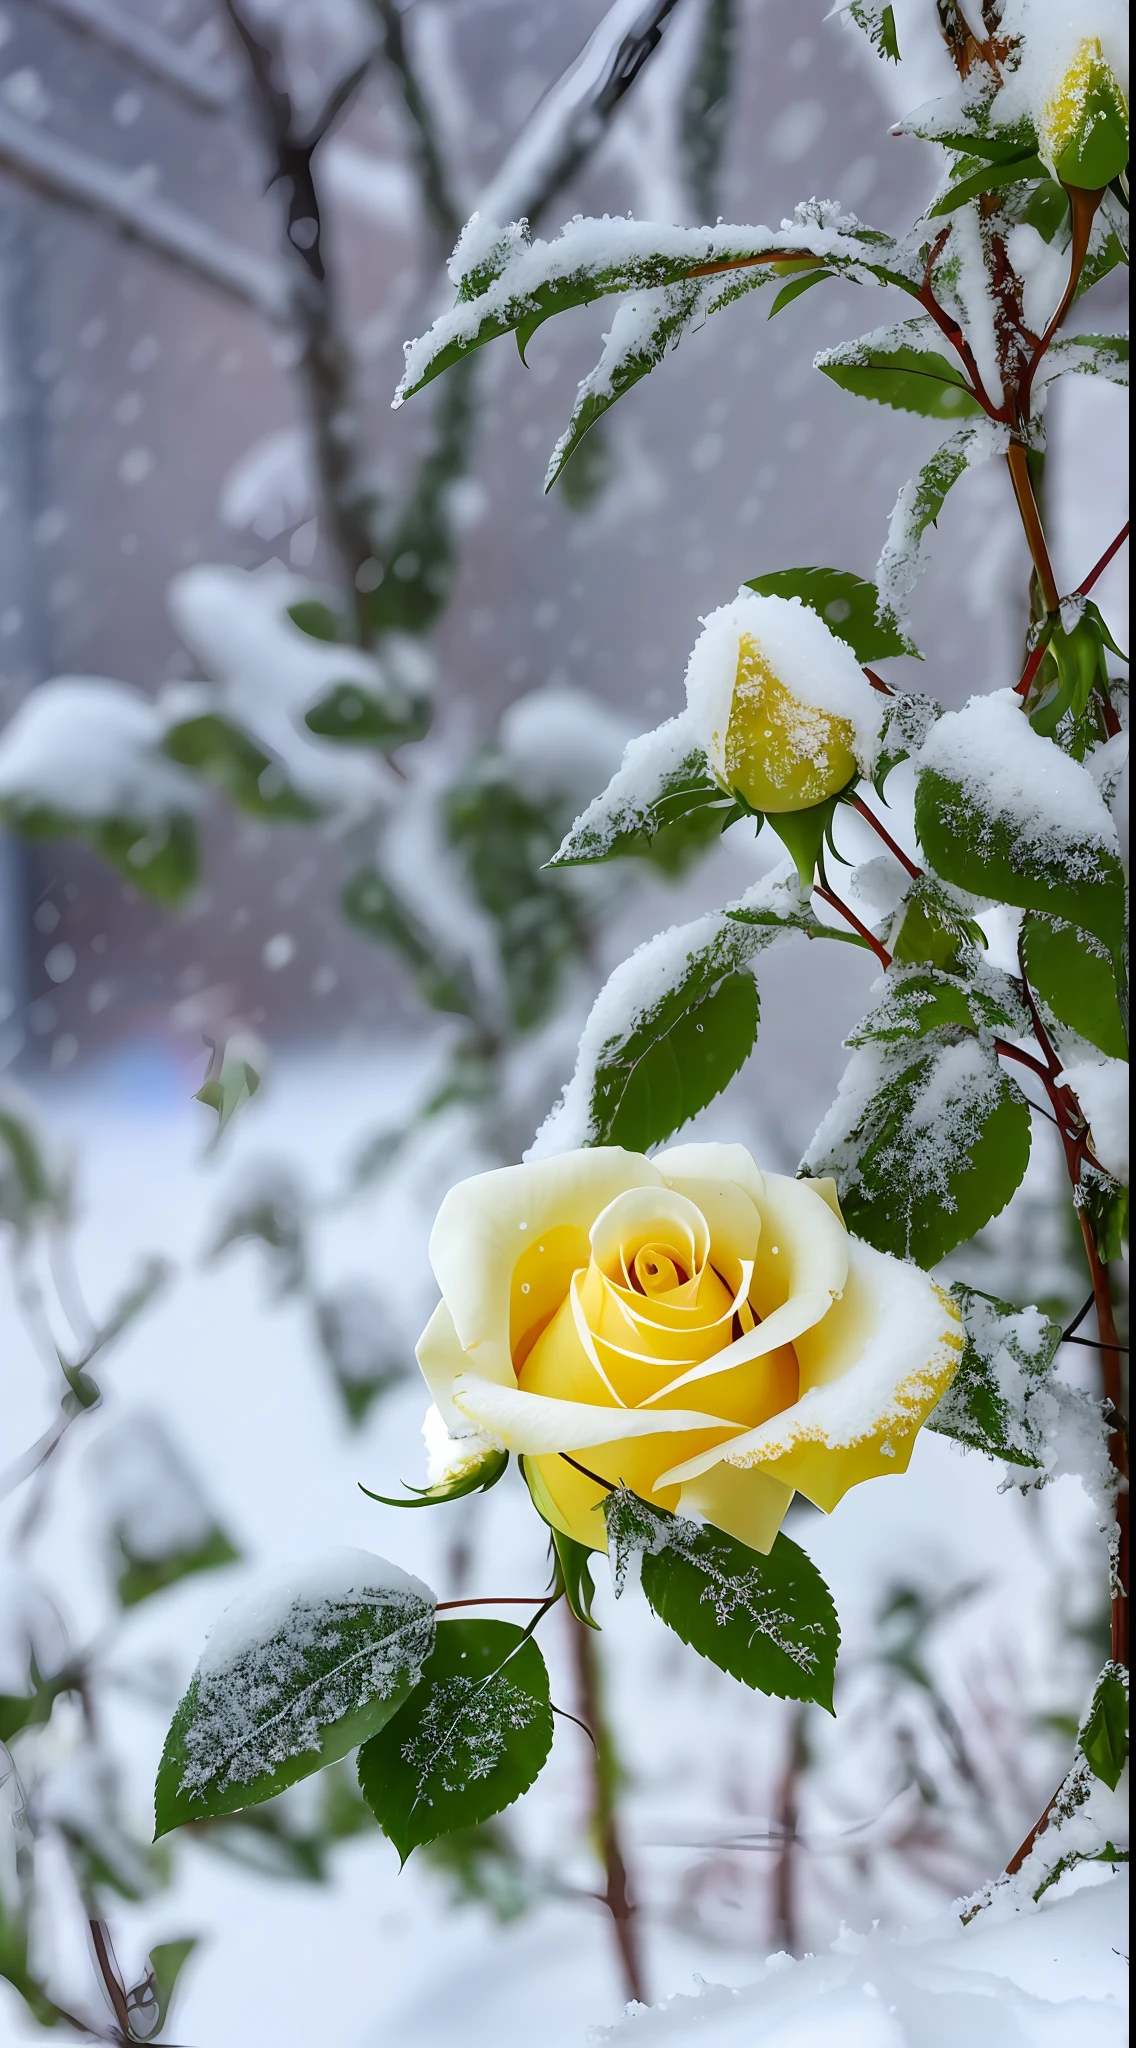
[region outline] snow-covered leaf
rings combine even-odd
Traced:
[[[696,1651],[752,1688],[779,1697],[818,1702],[830,1711],[840,1630],[830,1593],[812,1562],[798,1546],[781,1533],[766,1556],[720,1530],[669,1514],[620,1487],[604,1503],[616,1588],[622,1587],[631,1554],[639,1554],[642,1588],[654,1612]]]
[[[581,383],[569,425],[554,447],[545,480],[545,491],[551,489],[588,430],[623,395],[662,361],[668,349],[674,347],[698,310],[705,292],[701,281],[688,281],[631,297],[617,309],[598,364]]]
[[[368,865],[357,871],[345,885],[341,895],[343,913],[348,922],[398,953],[412,972],[420,998],[432,1008],[468,1016],[476,999],[466,963],[442,952],[411,909],[375,865]]]
[[[524,329],[527,335],[553,314],[614,293],[656,291],[697,278],[738,271],[706,304],[708,314],[757,281],[743,273],[773,266],[778,258],[808,253],[860,281],[891,282],[912,293],[917,283],[903,270],[894,241],[827,202],[807,202],[776,232],[762,227],[683,228],[616,218],[570,220],[554,242],[530,241],[522,231],[505,236],[474,219],[462,237],[483,238],[483,230],[496,236],[492,277],[483,270],[463,275],[458,303],[420,340],[407,344],[405,372],[396,395],[396,405],[472,351],[500,335]]]
[[[320,808],[299,793],[290,783],[282,765],[253,740],[237,723],[218,712],[203,712],[170,725],[162,736],[162,750],[168,757],[206,779],[240,809],[275,822],[312,820],[320,815]]]
[[[1126,388],[1129,383],[1129,336],[1119,334],[1087,334],[1060,337],[1050,344],[1039,370],[1036,382],[1039,388],[1064,375],[1094,375]]]
[[[537,1645],[517,1626],[497,1621],[471,1620],[439,1623],[433,1653],[424,1664],[419,1685],[403,1707],[359,1752],[359,1780],[365,1799],[404,1862],[413,1849],[451,1831],[477,1825],[513,1803],[536,1779],[550,1751],[553,1729],[547,1671]]]
[[[1089,772],[1032,729],[1012,692],[972,699],[961,712],[948,714],[935,725],[920,755],[915,811],[917,836],[938,874],[951,884],[1004,902],[1069,919],[1117,953],[1123,939],[1126,892],[1114,825]]]
[[[320,1296],[315,1305],[317,1334],[349,1422],[360,1427],[376,1401],[405,1380],[413,1365],[408,1349],[391,1328],[391,1312],[382,1299],[362,1282],[346,1282]]]
[[[988,162],[977,170],[968,172],[962,167],[963,174],[953,179],[946,192],[929,208],[926,218],[930,220],[952,212],[983,194],[1018,182],[1049,179],[1049,169],[1038,155],[1027,150],[1022,155],[998,162]]]
[[[891,407],[936,419],[959,419],[980,413],[981,408],[966,386],[960,366],[946,357],[932,342],[941,340],[938,330],[926,319],[902,323],[818,353],[813,364],[842,389]]]
[[[924,963],[952,974],[961,973],[986,942],[980,927],[934,876],[923,875],[915,879],[903,894],[892,921],[886,942],[894,960],[899,965]]]
[[[155,1795],[157,1836],[187,1821],[237,1811],[260,1802],[338,1758],[385,1726],[414,1689],[434,1641],[434,1596],[425,1585],[380,1558],[361,1551],[342,1551],[300,1572],[274,1592],[237,1601],[215,1625],[188,1690],[174,1716],[159,1769]]]
[[[1062,1330],[1035,1307],[1020,1308],[960,1282],[951,1289],[962,1316],[965,1344],[954,1379],[929,1418],[927,1427],[1012,1465],[1045,1469],[1053,1458],[1046,1453],[1059,1411],[1051,1388],[1054,1361]]]
[[[879,596],[875,585],[850,572],[816,567],[803,567],[776,571],[748,580],[745,586],[758,594],[800,599],[820,615],[833,634],[846,642],[861,663],[869,663],[904,654],[919,658],[916,646],[894,621],[879,616]]]
[[[1031,910],[1022,921],[1021,942],[1026,973],[1035,992],[1060,1021],[1069,1026],[1110,1058],[1125,1059],[1128,1055],[1128,1040],[1120,1004],[1116,972],[1108,950],[1100,941],[1066,920]]]
[[[1110,1661],[1104,1667],[1098,1680],[1088,1714],[1079,1733],[1079,1746],[1092,1772],[1112,1790],[1116,1789],[1129,1755],[1129,1674],[1122,1665]]]
[[[872,992],[879,1000],[844,1041],[855,1048],[875,1041],[884,1044],[913,1043],[935,1030],[954,1027],[967,1031],[1000,1031],[1025,1036],[1031,1027],[1028,1014],[1009,977],[986,967],[972,977],[949,974],[929,966],[892,965]]]
[[[897,63],[901,60],[893,6],[884,0],[850,0],[848,12],[852,19],[867,35],[880,58]]]
[[[1024,1175],[1030,1152],[1031,1124],[1027,1101],[1000,1066],[992,1045],[937,1029],[915,1044],[868,1045],[853,1053],[835,1102],[806,1152],[805,1162],[811,1174],[836,1178],[847,1227],[876,1247],[930,1268],[1004,1209]]]
[[[703,748],[695,741],[689,719],[684,714],[629,743],[621,766],[609,784],[576,821],[548,866],[557,868],[644,854],[667,872],[682,866],[686,856],[716,836],[736,808],[709,772]]]
[[[922,552],[928,528],[936,523],[948,493],[970,467],[978,466],[1003,449],[1008,439],[1008,431],[980,418],[961,427],[944,441],[899,494],[890,518],[888,536],[876,570],[881,616],[899,621],[905,617],[909,598],[923,567]]]

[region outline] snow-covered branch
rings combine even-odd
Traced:
[[[0,168],[40,195],[97,218],[124,239],[136,243],[175,268],[245,303],[271,322],[282,322],[288,315],[285,283],[276,266],[231,242],[188,212],[152,194],[138,174],[125,172],[0,108]]]
[[[237,80],[229,69],[204,63],[191,52],[175,44],[139,16],[128,16],[107,0],[41,0],[41,4],[72,28],[129,63],[138,72],[173,91],[193,105],[210,112],[230,107],[237,95]]]
[[[599,141],[614,112],[658,44],[678,0],[615,0],[576,61],[549,90],[480,198],[477,207],[485,218],[505,223],[523,218],[534,219],[577,171]]]

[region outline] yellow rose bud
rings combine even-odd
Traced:
[[[906,1468],[916,1433],[953,1376],[963,1341],[956,1306],[923,1274],[847,1233],[832,1185],[763,1174],[740,1145],[677,1146],[653,1159],[617,1148],[584,1150],[476,1176],[449,1192],[437,1217],[429,1251],[443,1297],[418,1346],[418,1358],[442,1422],[453,1437],[520,1453],[537,1507],[555,1528],[596,1550],[606,1548],[602,1485],[622,1483],[665,1508],[699,1516],[758,1550],[769,1551],[796,1489],[827,1511],[857,1482]]]
[[[1083,38],[1057,89],[1045,104],[1039,139],[1042,156],[1053,166],[1055,177],[1066,186],[1092,190],[1102,190],[1125,169],[1128,159],[1128,110],[1125,96],[1096,36]]]
[[[811,808],[841,790],[858,771],[870,773],[879,726],[878,703],[853,653],[802,600],[758,595],[743,589],[736,600],[707,617],[687,670],[688,714],[706,750],[711,769],[723,786],[761,812],[786,813]]]

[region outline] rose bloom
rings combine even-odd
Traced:
[[[519,1453],[537,1509],[554,1528],[597,1551],[606,1547],[602,1481],[621,1484],[666,1509],[699,1516],[763,1553],[771,1547],[796,1489],[828,1512],[854,1483],[907,1467],[915,1435],[952,1378],[963,1344],[956,1305],[925,1274],[848,1234],[831,1180],[801,1181],[762,1172],[740,1145],[689,1144],[649,1157],[614,1147],[581,1150],[468,1178],[445,1196],[431,1236],[430,1257],[443,1294],[416,1354],[435,1402],[425,1425],[433,1481],[457,1474],[495,1448]]]

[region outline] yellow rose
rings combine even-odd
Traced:
[[[1125,170],[1128,159],[1128,112],[1126,99],[1096,37],[1083,38],[1057,89],[1045,104],[1039,139],[1041,154],[1051,164],[1058,180],[1066,186],[1099,191]]]
[[[796,1489],[828,1511],[860,1480],[906,1469],[915,1435],[953,1376],[963,1341],[956,1306],[926,1275],[849,1235],[840,1216],[833,1183],[763,1174],[739,1145],[691,1144],[649,1158],[616,1147],[582,1150],[473,1177],[450,1190],[436,1220],[429,1251],[443,1297],[418,1345],[418,1359],[460,1467],[479,1443],[520,1453],[537,1507],[555,1528],[596,1550],[606,1548],[600,1480],[620,1482],[665,1508],[698,1515],[759,1551],[769,1551]],[[429,1419],[438,1469],[438,1421]]]
[[[829,630],[820,616],[800,600],[758,595],[743,589],[736,600],[707,617],[686,672],[689,713],[715,775],[725,789],[741,795],[755,810],[776,814],[811,808],[841,790],[858,771],[870,773],[879,725],[878,703],[851,649]]]

